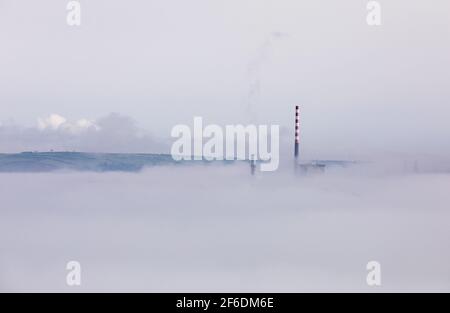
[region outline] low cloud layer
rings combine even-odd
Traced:
[[[33,174],[0,174],[1,219],[0,224],[0,291],[268,291],[450,291],[450,254],[448,249],[450,236],[449,175],[369,175],[345,169],[320,175],[294,176],[290,170],[253,177],[249,176],[247,165],[211,166],[157,167],[138,174],[99,174],[77,173]],[[82,268],[82,286],[75,289],[66,286],[66,263],[73,260],[80,261]],[[379,261],[382,271],[382,286],[374,289],[366,285],[366,264],[370,261]]]
[[[97,131],[101,129],[100,126],[96,125],[95,121],[91,121],[86,119],[81,119],[73,123],[68,122],[67,119],[57,114],[52,114],[48,117],[43,119],[41,118],[38,119],[38,129],[43,130],[41,131],[48,130],[60,130],[75,134],[80,133],[91,130],[92,131]]]
[[[35,127],[24,127],[11,123],[6,123],[0,124],[0,152],[5,153],[29,151],[68,151],[125,153],[145,153],[168,152],[167,147],[137,126],[134,120],[129,117],[115,113],[110,114],[97,120],[82,119],[74,121],[71,121],[60,115],[56,114],[52,114],[45,118],[39,118]]]

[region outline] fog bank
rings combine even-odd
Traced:
[[[0,291],[269,291],[450,291],[450,254],[448,250],[450,234],[449,192],[450,174],[417,174],[373,175],[339,171],[296,177],[288,170],[251,177],[245,165],[192,167],[156,167],[137,174],[111,173],[0,174],[1,219],[0,224]],[[382,264],[382,287],[373,288],[366,286],[366,264],[374,259]],[[82,264],[82,287],[66,287],[66,263],[74,259]]]

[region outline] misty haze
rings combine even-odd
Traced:
[[[0,0],[0,292],[101,292],[106,291],[183,292],[353,292],[450,291],[450,105],[450,1],[379,0],[375,18],[367,1],[283,0],[210,1],[206,0],[107,0],[80,1],[80,17],[66,1]],[[195,160],[195,147],[180,161],[174,153],[174,129],[181,125],[190,131],[187,143],[195,142],[194,117],[200,117],[204,125],[214,125],[224,137],[227,124],[269,128],[267,158],[251,152],[231,160]],[[68,265],[72,260],[81,265],[81,280],[75,287],[68,284]],[[372,262],[381,266],[381,278],[372,286],[367,279]],[[259,165],[273,162],[275,171],[263,172]]]
[[[250,177],[247,166],[162,167],[148,169],[138,174],[115,173],[105,174],[72,173],[36,174],[0,174],[2,206],[0,229],[2,256],[0,264],[1,291],[74,291],[65,285],[65,264],[73,258],[82,264],[84,277],[80,291],[371,291],[366,284],[366,264],[373,260],[380,262],[384,270],[381,291],[448,291],[450,275],[448,242],[450,234],[450,214],[448,210],[450,176],[441,174],[405,175],[386,175],[366,170],[364,175],[345,170],[297,178],[289,171],[281,171],[267,177]]]

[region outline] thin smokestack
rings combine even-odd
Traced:
[[[294,155],[296,160],[298,160],[299,154],[300,135],[300,109],[298,105],[295,108],[295,150]]]

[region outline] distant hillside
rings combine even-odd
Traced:
[[[87,153],[65,152],[50,152],[46,153],[36,152],[26,152],[18,154],[0,154],[0,172],[46,172],[60,170],[85,171],[101,172],[116,171],[134,172],[142,170],[144,167],[151,166],[174,164],[178,164],[180,162],[175,162],[170,155],[162,154],[103,154]]]

